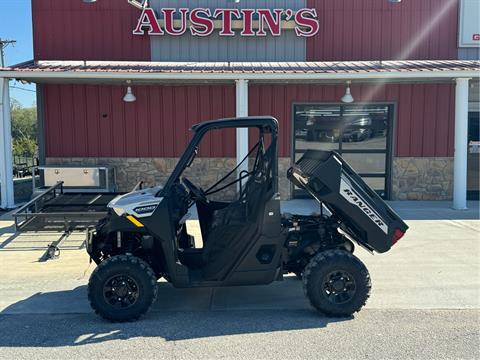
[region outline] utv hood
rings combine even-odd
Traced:
[[[111,201],[108,205],[117,215],[121,216],[126,214],[129,215],[133,215],[140,218],[150,216],[155,210],[158,204],[164,199],[155,195],[163,188],[158,186],[142,190],[134,191],[117,197]]]
[[[334,152],[309,150],[288,172],[288,178],[295,185],[305,190],[316,199],[327,207],[344,225],[342,229],[363,246],[381,253],[388,251],[394,243],[402,237],[408,228],[402,220],[362,179],[338,153]]]

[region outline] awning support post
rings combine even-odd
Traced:
[[[246,117],[249,115],[248,104],[248,80],[236,80],[236,117]],[[247,128],[238,128],[236,131],[236,156],[237,166],[246,157],[249,151],[249,133]],[[237,179],[243,171],[248,171],[248,161],[246,161],[237,169]]]
[[[5,78],[0,78],[0,179],[1,195],[0,208],[6,209],[10,209],[14,208],[14,195],[12,153],[11,120],[9,88],[9,79]]]
[[[453,201],[453,208],[456,210],[467,210],[467,166],[468,144],[468,112],[469,90],[469,78],[456,78],[456,85],[455,110],[455,133],[454,166],[454,178]]]

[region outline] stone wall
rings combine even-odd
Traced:
[[[122,192],[130,191],[138,182],[143,180],[146,186],[153,186],[159,184],[165,184],[168,178],[172,172],[178,160],[177,158],[46,158],[46,165],[69,166],[111,166],[115,168],[116,172],[116,179],[117,191]],[[195,183],[206,189],[218,181],[236,166],[236,159],[232,158],[197,158],[193,163],[191,168],[187,169],[184,175]],[[290,158],[279,158],[279,187],[282,199],[289,199],[291,191],[290,183],[286,177],[286,173],[290,165]],[[232,199],[236,191],[232,188],[218,194],[214,199]],[[232,181],[236,178],[232,175],[228,180]]]
[[[392,200],[451,200],[453,196],[453,158],[394,158],[392,172]],[[117,190],[121,192],[130,191],[139,181],[143,180],[146,187],[165,183],[172,172],[178,160],[177,158],[47,158],[47,165],[80,166],[112,166],[116,169],[117,185]],[[186,171],[184,175],[205,189],[219,180],[235,167],[236,160],[232,158],[197,158],[191,168]],[[279,188],[282,200],[291,199],[291,184],[286,177],[287,171],[291,165],[291,158],[279,158]],[[232,199],[236,193],[233,188],[217,194],[214,199]],[[229,180],[234,181],[233,175]]]
[[[425,158],[407,157],[405,158],[395,158],[393,162],[392,177],[392,200],[451,200],[453,196],[453,158],[448,157],[436,158]]]

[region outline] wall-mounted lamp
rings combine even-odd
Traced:
[[[134,94],[133,93],[131,86],[130,87],[131,82],[130,80],[127,81],[127,85],[130,85],[127,87],[127,91],[123,99],[123,101],[128,103],[137,101],[136,100],[136,98]]]
[[[347,86],[345,95],[342,97],[341,101],[345,103],[353,103],[354,101],[354,99],[352,95],[351,94],[351,88],[350,90],[351,81],[347,81]]]

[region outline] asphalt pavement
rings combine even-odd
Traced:
[[[480,359],[480,222],[478,218],[478,203],[470,203],[471,211],[455,212],[445,203],[393,203],[394,208],[406,219],[410,229],[406,236],[387,254],[372,256],[361,249],[356,253],[366,264],[372,276],[373,286],[371,297],[363,311],[350,318],[329,318],[315,312],[304,298],[300,282],[293,277],[265,286],[212,289],[175,289],[165,282],[159,282],[159,298],[152,311],[139,322],[123,324],[111,324],[93,315],[86,299],[86,284],[93,267],[82,248],[83,234],[74,234],[64,243],[59,259],[38,263],[46,247],[58,234],[16,234],[8,218],[0,222],[0,358],[5,359],[126,358],[187,359],[241,358],[250,359],[358,359],[362,358],[377,359]],[[308,213],[317,209],[312,202],[290,202],[284,205],[284,211]]]

